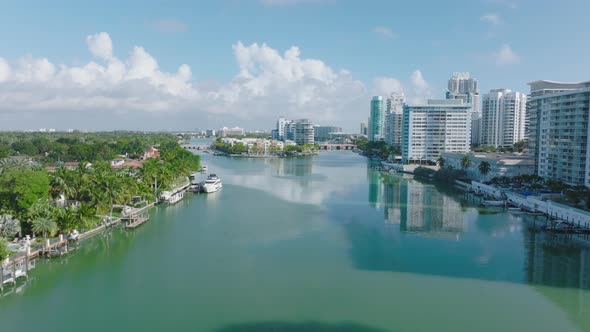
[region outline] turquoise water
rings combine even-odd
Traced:
[[[383,175],[368,169],[366,160],[352,152],[323,152],[318,157],[294,159],[234,159],[203,154],[204,163],[223,180],[223,190],[210,195],[190,195],[177,205],[152,209],[150,221],[134,231],[114,230],[83,242],[77,253],[65,258],[39,263],[30,280],[0,299],[0,331],[252,331],[590,331],[590,252],[580,243],[531,230],[532,223],[544,223],[544,219],[476,209],[463,194],[397,175]]]

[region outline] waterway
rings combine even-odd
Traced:
[[[299,159],[251,159],[218,157],[203,153],[203,162],[223,179],[224,189],[211,195],[189,195],[176,206],[153,208],[150,221],[134,231],[112,230],[83,242],[78,252],[65,258],[39,262],[29,280],[0,298],[0,331],[204,331],[223,332],[246,331],[455,331],[590,331],[590,251],[581,243],[531,230],[530,224],[543,222],[543,218],[480,209],[465,200],[465,195],[399,175],[383,175],[370,169],[365,158],[351,152],[337,151]]]

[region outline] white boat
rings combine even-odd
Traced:
[[[169,203],[167,204],[174,204],[181,200],[184,196],[184,192],[180,191],[182,192],[178,192],[170,196],[170,197],[167,202]]]
[[[160,197],[162,201],[164,201],[169,204],[174,204],[181,200],[185,194],[181,191],[174,193],[173,193],[169,191],[163,191]]]
[[[208,167],[206,165],[202,165],[201,168],[201,172],[206,172],[208,171]]]
[[[202,187],[203,187],[203,191],[207,193],[212,193],[217,191],[222,188],[222,183],[220,179],[215,175],[217,174],[210,174],[207,179],[204,183]]]

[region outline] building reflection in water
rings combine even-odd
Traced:
[[[352,222],[346,225],[351,245],[351,254],[357,268],[371,270],[384,270],[512,282],[572,289],[590,290],[590,243],[542,232],[526,226],[536,216],[508,214],[500,211],[496,214],[480,214],[475,207],[465,211],[457,197],[440,191],[433,184],[420,182],[409,176],[382,174],[371,170],[368,176],[371,181],[369,188],[369,205],[373,208],[383,208],[384,223]],[[439,239],[454,241],[453,245]],[[412,259],[405,257],[409,252]],[[415,234],[428,236],[411,236]]]
[[[386,224],[399,224],[402,231],[415,232],[457,234],[463,232],[465,220],[465,214],[459,202],[455,199],[438,191],[434,185],[424,183],[408,178],[403,178],[399,176],[385,174],[380,176],[380,185],[371,184],[370,190],[370,198],[381,193],[373,188],[383,188],[384,216]],[[373,200],[378,202],[379,198]],[[371,191],[376,191],[373,195]]]
[[[556,287],[560,287],[590,289],[590,248],[582,243],[574,239],[567,238],[562,235],[557,235],[527,228],[524,232],[524,243],[526,256],[526,264],[527,282],[535,284],[541,284]]]

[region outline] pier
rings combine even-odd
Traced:
[[[150,219],[147,213],[143,213],[141,214],[134,214],[124,218],[126,220],[125,224],[125,228],[128,229],[133,229],[141,225]]]

